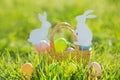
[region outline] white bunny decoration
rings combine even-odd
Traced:
[[[97,17],[94,15],[90,15],[88,14],[94,11],[92,10],[87,10],[84,14],[76,17],[76,19],[78,23],[76,27],[76,31],[75,29],[74,33],[77,37],[77,42],[75,42],[76,45],[80,45],[80,48],[85,48],[83,47],[89,48],[91,44],[92,38],[92,33],[89,29],[87,25],[85,24],[86,18],[93,18]]]
[[[34,30],[30,33],[30,37],[29,37],[28,41],[31,42],[36,45],[37,44],[41,43],[41,40],[45,40],[48,41],[47,34],[48,36],[48,30],[51,26],[50,22],[47,21],[47,15],[45,11],[44,14],[45,15],[38,14],[38,17],[41,22],[42,23],[41,28],[36,29]]]

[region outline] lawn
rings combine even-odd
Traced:
[[[21,67],[24,63],[29,62],[33,65],[33,73],[31,77],[32,80],[82,80],[86,80],[86,72],[82,63],[80,62],[71,62],[74,63],[77,67],[76,73],[72,73],[66,77],[65,78],[65,73],[67,70],[68,65],[69,67],[69,60],[65,61],[62,61],[61,64],[54,62],[49,65],[45,62],[47,61],[45,58],[39,57],[37,52],[32,44],[27,41],[29,35],[32,30],[40,27],[41,23],[38,19],[38,13],[42,14],[45,10],[46,11],[48,16],[47,15],[48,21],[52,23],[52,27],[51,29],[57,24],[61,22],[67,22],[72,25],[75,30],[76,26],[76,16],[81,14],[85,11],[91,9],[95,11],[92,13],[98,17],[94,19],[87,19],[87,24],[91,30],[93,34],[92,46],[92,54],[90,62],[97,62],[101,65],[102,69],[102,80],[119,80],[120,78],[120,25],[120,1],[118,0],[65,0],[15,0],[0,0],[0,80],[20,80],[22,75],[21,72]],[[68,35],[67,32],[66,35]]]

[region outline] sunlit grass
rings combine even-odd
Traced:
[[[39,27],[40,27],[41,23],[38,19],[38,13],[42,13],[46,11],[48,15],[48,20],[52,23],[52,27],[54,27],[57,23],[66,21],[72,25],[74,29],[77,23],[75,17],[80,14],[82,14],[85,10],[92,9],[94,10],[94,14],[98,17],[95,19],[89,19],[88,18],[87,23],[93,34],[91,63],[92,62],[96,61],[96,62],[100,63],[101,66],[103,71],[102,75],[102,79],[105,80],[116,80],[120,79],[120,71],[119,73],[120,67],[120,36],[119,38],[120,32],[120,25],[119,27],[120,19],[120,11],[119,13],[120,7],[120,1],[118,0],[66,0],[23,0],[0,0],[0,80],[13,79],[11,80],[17,79],[15,80],[21,79],[22,74],[21,73],[21,67],[23,64],[27,62],[31,62],[33,66],[34,71],[31,79],[34,80],[39,80],[39,78],[45,80],[70,80],[68,79],[75,80],[85,80],[86,78],[86,74],[85,69],[82,65],[82,63],[73,62],[77,67],[77,71],[69,77],[65,77],[64,74],[65,74],[64,70],[65,70],[69,63],[70,62],[64,61],[60,64],[53,61],[52,66],[46,64],[46,59],[39,58],[34,46],[27,42],[27,41],[30,31]],[[50,69],[52,68],[53,70]]]

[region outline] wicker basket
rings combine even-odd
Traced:
[[[72,35],[72,41],[73,43],[77,40],[75,35],[74,34],[74,30],[71,25],[65,22],[61,22],[63,23],[58,24],[54,27],[50,36],[50,55],[55,59],[58,61],[64,60],[65,59],[69,57],[70,54],[72,59],[77,59],[75,60],[80,61],[81,58],[83,58],[83,59],[87,64],[89,62],[91,53],[91,49],[89,50],[79,50],[79,46],[74,44],[74,50],[72,51],[65,51],[62,53],[60,53],[56,52],[54,44],[54,36],[57,31],[63,28],[64,28],[70,31]]]

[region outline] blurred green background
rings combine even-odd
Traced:
[[[35,49],[33,49],[33,47],[27,40],[29,36],[29,34],[32,30],[40,27],[41,23],[38,19],[38,13],[42,13],[41,14],[45,11],[47,12],[47,16],[49,22],[50,21],[52,25],[52,27],[61,22],[67,22],[71,24],[74,28],[75,29],[77,23],[75,18],[76,16],[81,14],[85,11],[91,9],[95,11],[91,14],[93,14],[97,16],[97,18],[93,19],[87,19],[86,23],[87,23],[93,34],[93,39],[92,43],[93,53],[91,60],[92,61],[96,61],[100,63],[102,67],[103,71],[103,76],[104,80],[116,80],[120,78],[119,74],[120,62],[119,64],[120,58],[120,0],[0,0],[0,60],[0,73],[4,76],[9,76],[8,73],[9,73],[13,75],[17,74],[13,72],[13,68],[15,72],[20,72],[20,68],[23,63],[29,61],[35,66],[40,63],[36,62],[36,63],[34,62],[38,60],[35,57]],[[11,67],[7,67],[10,66],[11,64]],[[9,72],[11,71],[12,73]]]
[[[119,38],[120,30],[120,7],[120,1],[118,0],[99,0],[101,1],[93,0],[51,0],[9,0],[0,0],[0,43],[4,45],[9,45],[13,42],[17,41],[17,43],[21,43],[21,41],[27,41],[27,39],[31,30],[35,29],[40,27],[41,23],[38,19],[38,13],[42,13],[41,14],[45,11],[47,12],[48,16],[48,22],[49,20],[52,24],[52,26],[53,26],[60,22],[64,22],[65,21],[69,23],[73,26],[75,27],[77,23],[76,22],[75,18],[76,16],[81,14],[85,11],[89,9],[90,9],[94,10],[94,14],[98,17],[95,19],[87,19],[87,23],[90,29],[92,30],[93,34],[93,42],[95,41],[99,41],[97,42],[104,40],[112,41],[115,45],[120,46],[119,41],[120,43],[120,36]],[[2,46],[0,47],[4,47],[4,48],[6,47]],[[6,44],[3,44],[4,43]]]

